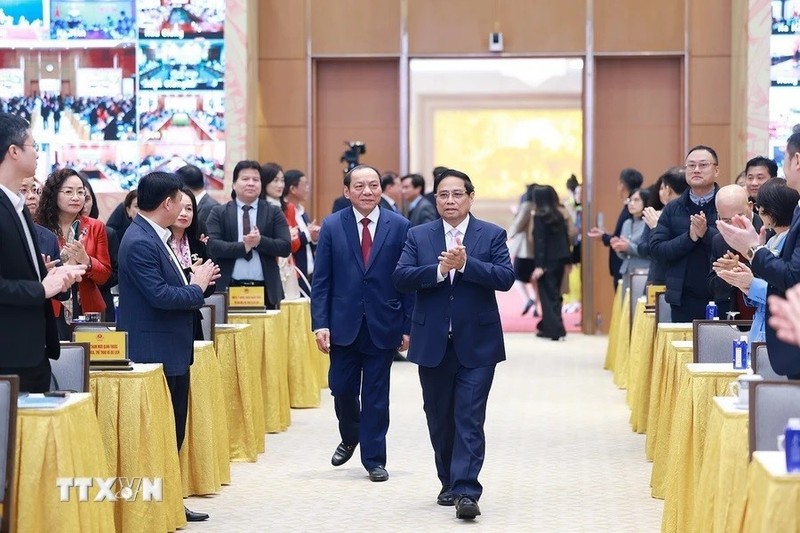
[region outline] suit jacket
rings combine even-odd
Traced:
[[[299,233],[300,245],[296,252],[293,252],[293,255],[296,267],[307,277],[309,276],[308,267],[309,262],[308,257],[309,252],[308,245],[310,245],[312,255],[314,254],[317,245],[309,240],[309,238],[304,232]],[[308,227],[311,222],[310,216],[305,212],[303,212],[302,218]]]
[[[353,206],[349,199],[344,196],[340,196],[334,200],[331,211],[333,213],[347,208]]]
[[[57,236],[50,230],[38,224],[34,224],[36,238],[42,254],[50,257],[51,261],[60,258],[60,251]]]
[[[198,285],[186,285],[178,266],[171,259],[166,247],[150,224],[138,215],[131,224],[121,242],[119,254],[119,282],[120,298],[117,321],[117,329],[128,332],[128,356],[133,361],[141,363],[163,363],[165,376],[185,375],[193,360],[194,321],[195,313],[204,303],[203,293]]]
[[[52,308],[45,296],[44,290],[30,254],[22,225],[10,199],[0,189],[0,336],[5,344],[0,352],[0,367],[28,367],[38,365],[45,356],[57,360],[60,353],[59,337]],[[35,255],[42,277],[47,273],[43,262],[35,228],[27,208],[22,208],[33,241]]]
[[[259,255],[264,276],[265,300],[276,307],[283,298],[283,291],[277,257],[288,257],[291,252],[290,234],[287,221],[280,208],[270,205],[264,200],[258,200],[256,225],[261,233],[260,244],[252,250]],[[233,270],[236,259],[245,257],[246,253],[244,243],[238,239],[238,207],[234,200],[213,208],[207,223],[209,240],[208,247],[209,254],[220,267],[221,276],[216,285],[218,291],[226,290],[230,284]]]
[[[608,263],[611,276],[618,280],[620,275],[619,272],[622,264],[622,260],[610,246],[611,237],[619,237],[622,229],[622,226],[627,219],[631,218],[631,216],[627,206],[624,206],[621,211],[618,217],[613,234],[603,234],[602,241],[605,246],[609,247],[609,259]]]
[[[313,331],[325,328],[330,330],[331,344],[347,346],[355,341],[361,326],[361,316],[365,317],[372,342],[380,349],[396,349],[402,343],[402,335],[410,333],[412,299],[396,290],[391,281],[391,275],[400,257],[409,224],[405,217],[381,208],[368,263],[364,266],[356,219],[352,209],[344,209],[325,218],[321,227],[312,282],[311,309]]]
[[[131,223],[131,219],[129,218],[125,209],[124,202],[120,202],[115,208],[109,216],[106,222],[107,226],[115,230],[120,241],[121,242],[125,232]]]
[[[205,223],[210,215],[211,211],[216,206],[221,204],[207,193],[203,197],[198,203],[198,220]]]
[[[533,218],[533,228],[534,256],[536,266],[546,269],[556,268],[567,264],[571,256],[571,250],[569,237],[565,218],[562,224],[550,225],[545,224],[544,217],[536,214]]]
[[[412,316],[411,339],[408,359],[421,366],[436,367],[441,363],[445,353],[451,324],[455,351],[462,365],[471,368],[493,365],[506,359],[501,321],[495,294],[497,290],[508,291],[514,283],[514,275],[506,242],[506,233],[502,228],[471,216],[463,242],[468,255],[463,274],[456,271],[452,283],[447,275],[444,281],[437,283],[438,256],[446,247],[443,221],[437,220],[410,229],[402,255],[393,275],[394,284],[400,291],[417,292]]]
[[[409,212],[408,216],[410,224],[412,227],[438,219],[438,214],[433,204],[432,204],[425,198],[423,196],[416,206]]]
[[[786,290],[800,282],[800,243],[798,239],[800,235],[800,208],[796,208],[792,224],[789,229],[780,256],[775,256],[768,250],[759,250],[754,257],[751,266],[754,275],[768,282],[767,296],[776,295],[783,297]],[[780,375],[800,375],[800,347],[791,344],[785,343],[776,337],[774,329],[769,325],[769,306],[766,306],[766,339],[769,360],[774,370]]]

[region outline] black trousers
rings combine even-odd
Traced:
[[[46,356],[42,360],[38,365],[27,367],[0,367],[0,374],[5,375],[17,375],[19,378],[19,391],[30,393],[43,393],[50,390],[51,380],[51,368],[49,360]]]
[[[673,323],[689,323],[696,319],[705,319],[705,309],[709,299],[701,299],[689,297],[684,295],[680,305],[671,305],[671,319]],[[723,319],[725,317],[720,315]]]
[[[561,288],[565,267],[562,265],[557,267],[547,268],[542,276],[538,281],[538,289],[542,310],[542,318],[538,325],[538,330],[543,336],[552,337],[561,337],[566,335],[562,315],[562,310],[563,298],[561,294]]]
[[[190,380],[190,372],[188,369],[186,374],[174,376],[166,376],[167,384],[170,391],[175,420],[176,438],[178,451],[180,451],[182,445],[185,437],[188,408]]]

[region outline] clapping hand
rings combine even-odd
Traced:
[[[201,288],[203,292],[221,276],[219,268],[212,260],[207,260],[204,262],[197,266],[193,265],[193,270],[190,283],[197,285]]]
[[[726,270],[729,271],[734,269],[740,266],[741,264],[737,255],[730,251],[727,251],[724,255],[715,261],[712,266],[714,270],[718,275],[720,271]]]
[[[720,220],[717,221],[717,228],[722,235],[726,243],[741,254],[745,255],[750,247],[759,244],[760,240],[758,234],[755,230],[750,219],[741,215],[735,215],[732,219],[730,223]]]
[[[598,238],[602,237],[606,233],[604,229],[599,227],[594,227],[587,232],[587,236],[591,238]]]
[[[721,270],[717,271],[717,275],[727,283],[741,290],[744,294],[748,293],[754,277],[750,268],[742,263],[738,263],[737,267],[727,270]]]
[[[690,216],[690,238],[694,241],[702,239],[705,235],[707,231],[707,220],[704,212],[701,211],[700,213]]]
[[[662,211],[658,211],[651,207],[647,207],[643,210],[642,217],[645,222],[650,229],[654,229],[656,227]]]
[[[612,237],[610,241],[610,245],[612,249],[616,252],[627,253],[630,248],[630,241],[625,237]]]
[[[466,262],[466,250],[460,238],[456,238],[454,247],[441,253],[439,257],[439,267],[442,275],[447,275],[452,270],[459,270],[463,268]]]
[[[69,258],[67,262],[68,264],[75,265],[79,264],[81,265],[88,266],[90,260],[83,244],[82,240],[74,240],[76,241],[69,242],[65,244],[63,250],[67,253]]]
[[[60,293],[67,291],[75,283],[81,281],[82,277],[85,273],[86,267],[83,265],[63,265],[65,266],[55,267],[49,271],[42,281],[46,298],[51,298]]]
[[[769,297],[768,301],[770,313],[769,324],[775,331],[778,338],[783,341],[800,347],[800,320],[796,317],[800,316],[800,286],[796,286],[786,291],[785,299],[775,295]]]
[[[319,240],[319,235],[321,227],[317,223],[314,219],[308,226],[308,228],[312,242],[315,243]]]
[[[60,260],[59,258],[52,260],[51,259],[49,255],[42,254],[43,261],[48,272],[55,268],[58,262],[59,264]]]
[[[245,243],[246,252],[250,252],[253,248],[257,247],[260,242],[260,233],[257,227],[254,226],[251,231],[251,232],[246,235],[244,235],[243,239],[244,245]]]
[[[208,243],[209,238],[207,235],[203,234],[201,234],[199,238],[199,239],[202,243],[207,245]]]

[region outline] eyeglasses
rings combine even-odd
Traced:
[[[451,197],[456,201],[460,201],[464,199],[467,195],[466,190],[455,190],[453,191],[442,191],[437,193],[436,196],[437,200],[445,202],[449,200]]]
[[[32,193],[37,195],[37,196],[41,195],[41,190],[37,187],[30,187],[24,186],[19,188],[19,194],[26,196]]]
[[[703,162],[695,163],[687,163],[684,167],[686,171],[692,171],[696,169],[701,170],[699,171],[704,171],[713,165],[716,166],[716,163],[707,162]]]
[[[33,150],[38,152],[40,147],[40,146],[37,142],[33,141],[32,143],[24,143],[21,145],[19,145],[24,147],[27,146],[33,147],[31,148],[35,149]]]
[[[68,197],[85,197],[87,193],[85,189],[62,189],[58,192]]]

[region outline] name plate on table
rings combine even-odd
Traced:
[[[237,286],[228,288],[228,300],[229,310],[234,311],[265,311],[264,287],[260,286]]]
[[[666,285],[651,285],[647,287],[647,305],[652,306],[656,305],[656,293],[661,292],[666,292]]]
[[[85,342],[90,344],[90,362],[111,361],[127,361],[127,332],[108,331],[78,331],[73,333],[73,340],[76,342]]]

